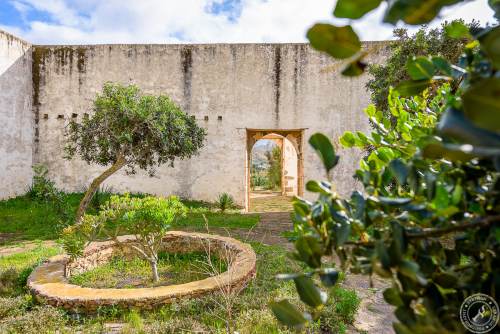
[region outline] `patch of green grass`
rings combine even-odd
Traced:
[[[10,233],[14,234],[14,240],[42,240],[53,239],[56,237],[62,223],[56,209],[53,204],[44,202],[38,202],[29,198],[28,196],[22,196],[6,200],[0,202],[0,233]],[[64,196],[70,207],[74,208],[74,213],[80,199],[80,194],[68,194]]]
[[[40,202],[32,199],[28,196],[21,196],[0,202],[0,233],[12,234],[7,237],[0,236],[0,245],[16,242],[20,240],[44,240],[57,239],[61,230],[67,222],[62,221],[54,204],[49,202]],[[222,214],[211,204],[203,201],[183,200],[183,203],[190,209],[187,217],[180,219],[171,229],[180,228],[184,229],[205,230],[204,214],[208,220],[210,227],[223,228],[235,228],[250,229],[259,222],[259,216],[254,214],[242,214],[237,210],[229,210]],[[70,193],[62,195],[70,213],[70,221],[72,220],[83,194],[79,193]],[[87,212],[96,213],[98,209],[110,196],[110,192],[102,191],[96,196]],[[134,196],[143,196],[143,194],[134,194]]]
[[[12,296],[24,293],[26,289],[26,280],[36,266],[46,259],[58,254],[62,251],[55,247],[46,247],[40,246],[31,250],[7,256],[0,257],[0,296]]]
[[[203,279],[211,276],[205,267],[208,262],[207,254],[201,253],[171,254],[163,252],[159,254],[158,270],[160,281],[156,283],[152,283],[152,271],[149,263],[141,258],[124,259],[123,257],[115,257],[110,262],[69,278],[70,283],[85,287],[96,288],[135,288],[179,284]],[[212,264],[222,272],[226,271],[226,267],[224,263],[218,259],[212,258]]]
[[[259,222],[260,216],[255,214],[251,214],[231,213],[230,211],[226,211],[226,213],[212,212],[208,211],[203,213],[197,212],[189,212],[185,218],[181,218],[173,227],[174,230],[176,227],[200,230],[205,230],[206,224],[203,215],[207,218],[209,227],[233,229],[234,228],[247,229],[251,229]]]
[[[10,268],[21,270],[35,266],[44,260],[61,253],[61,250],[57,247],[45,247],[40,245],[35,248],[31,250],[18,253],[6,256],[0,257],[0,270],[4,270]]]

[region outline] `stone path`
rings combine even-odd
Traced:
[[[274,193],[265,194],[259,193],[252,193],[250,197],[250,203],[249,212],[267,212],[265,213],[273,212],[280,212],[278,213],[293,211],[292,201],[293,197],[287,196],[282,196],[278,194]]]

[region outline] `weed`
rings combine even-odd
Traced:
[[[233,197],[227,193],[223,193],[219,195],[219,196],[216,203],[220,211],[220,212],[224,213],[227,209],[229,209],[233,208],[235,204],[234,201]]]

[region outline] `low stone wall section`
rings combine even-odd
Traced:
[[[53,257],[35,269],[28,279],[28,286],[31,292],[40,302],[67,309],[84,312],[92,312],[102,306],[135,307],[143,309],[149,309],[178,300],[198,297],[210,293],[216,293],[230,286],[235,289],[241,289],[255,276],[256,264],[256,254],[249,245],[232,238],[206,234],[174,231],[167,233],[164,239],[164,250],[173,253],[206,252],[219,258],[226,259],[230,258],[229,266],[226,272],[201,280],[183,284],[146,288],[120,289],[103,289],[85,288],[68,283],[67,277],[73,274],[80,273],[94,268],[109,261],[116,254],[127,256],[131,255],[132,250],[125,245],[135,241],[132,236],[120,237],[126,247],[118,247],[115,242],[96,242],[86,248],[82,257],[70,262],[68,256],[64,255]]]

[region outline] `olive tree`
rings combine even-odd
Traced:
[[[106,83],[93,102],[93,114],[89,117],[84,117],[81,123],[72,120],[67,129],[66,157],[70,159],[77,155],[86,162],[108,167],[90,183],[81,201],[76,214],[76,222],[80,221],[93,196],[101,184],[109,177],[122,168],[126,168],[128,173],[135,173],[137,169],[145,170],[152,176],[155,172],[156,167],[165,164],[173,165],[175,159],[182,159],[189,158],[193,155],[202,147],[206,131],[198,126],[194,118],[189,116],[167,96],[163,95],[156,96],[143,94],[137,86],[133,85],[125,86],[113,83]]]

